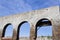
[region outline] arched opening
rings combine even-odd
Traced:
[[[21,40],[29,39],[30,33],[30,26],[28,22],[27,21],[23,21],[23,22],[19,24],[17,32],[18,33],[17,36],[17,40]],[[24,38],[25,38],[26,39],[24,39]]]
[[[13,27],[11,23],[7,23],[9,24],[6,24],[3,30],[2,36],[2,40],[12,39],[13,33]]]
[[[50,40],[48,39],[52,40],[52,26],[51,21],[45,18],[44,18],[40,20],[39,20],[36,25],[36,38],[38,38],[35,40],[39,40],[38,39],[41,40]]]

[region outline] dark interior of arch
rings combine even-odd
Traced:
[[[49,20],[45,18],[44,18],[40,20],[39,20],[36,25],[35,32],[35,40],[37,37],[37,32],[40,27],[45,26],[43,27],[47,26],[51,26],[52,25],[50,20]]]
[[[21,22],[18,26],[17,32],[17,36],[16,40],[19,40],[19,31],[22,24],[27,23],[27,21],[25,21]]]
[[[40,20],[39,20],[36,25],[36,27],[40,26],[38,27],[45,26],[51,26],[52,25],[50,20],[49,20],[45,18],[44,18]]]
[[[6,36],[5,35],[6,28],[10,25],[12,24],[10,23],[8,23],[8,25],[7,23],[3,29],[2,37]]]

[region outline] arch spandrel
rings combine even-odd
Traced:
[[[54,31],[53,38],[55,40],[59,40],[60,36],[60,18],[59,17],[57,18],[56,16],[53,22],[53,33]]]

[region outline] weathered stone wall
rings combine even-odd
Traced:
[[[3,37],[2,40],[12,40],[12,38],[8,37],[10,38],[6,37],[7,38]]]
[[[50,36],[49,38],[45,36],[46,37],[39,37],[35,40],[52,40],[52,38]],[[19,40],[30,40],[30,38],[26,37],[23,37],[19,38]],[[2,38],[2,40],[12,40],[12,38]]]
[[[12,15],[3,17],[0,17],[0,36],[0,40],[3,40],[1,38],[4,37],[4,32],[7,26],[9,25],[13,25],[13,37],[12,35],[13,39],[14,40],[18,40],[18,32],[16,32],[20,29],[19,28],[23,23],[28,22],[30,25],[30,40],[35,40],[36,38],[35,39],[36,35],[35,31],[36,29],[36,25],[38,21],[45,18],[46,19],[50,20],[52,25],[53,37],[52,39],[55,40],[59,40],[60,36],[60,19],[59,6],[52,6],[54,7],[44,8],[46,9],[36,10],[34,11],[21,14]]]
[[[39,37],[35,40],[52,40],[52,38],[50,36],[49,38],[45,36],[46,37]],[[29,38],[25,37],[23,37],[18,40],[29,40]]]

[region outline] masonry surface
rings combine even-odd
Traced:
[[[19,34],[19,28],[23,23],[28,22],[30,25],[30,39],[28,40],[36,40],[37,36],[36,38],[37,34],[36,36],[36,25],[38,21],[42,19],[46,19],[50,21],[52,25],[52,29],[53,33],[51,34],[53,35],[52,38],[53,36],[52,40],[60,40],[60,17],[59,6],[57,5],[58,6],[54,6],[47,8],[46,8],[39,10],[33,10],[35,11],[25,13],[13,15],[2,17],[0,17],[0,40],[3,40],[5,31],[8,25],[13,25],[13,35],[11,39],[9,40],[19,40],[19,36],[18,38]]]

